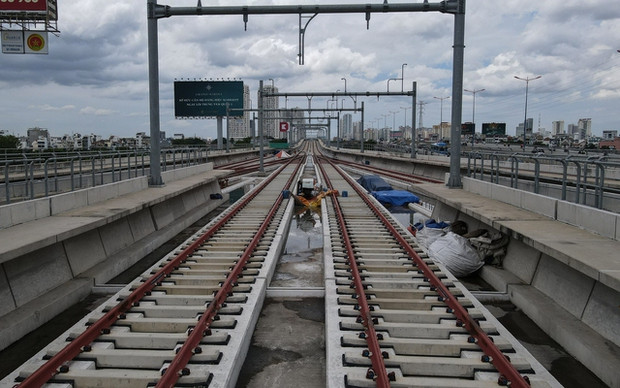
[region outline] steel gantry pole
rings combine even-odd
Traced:
[[[260,80],[259,83],[258,109],[258,128],[259,150],[259,172],[264,173],[264,162],[263,139],[263,123],[264,119],[263,96],[263,80]]]
[[[149,104],[150,126],[150,158],[149,163],[150,167],[149,186],[159,186],[163,185],[161,174],[160,157],[160,124],[159,89],[158,52],[158,23],[156,14],[158,6],[155,0],[148,0],[147,5],[147,33],[149,80]]]
[[[457,9],[454,14],[454,34],[453,57],[452,105],[451,128],[451,134],[450,175],[448,181],[447,186],[451,188],[458,188],[462,187],[460,172],[461,123],[462,119],[463,70],[464,54],[465,4],[466,0],[457,0]]]
[[[416,139],[417,135],[416,130],[416,110],[417,100],[416,102],[417,94],[417,82],[414,81],[412,84],[412,92],[413,90],[412,99],[412,108],[411,106],[412,114],[412,127],[411,132],[412,136],[411,151],[411,158],[414,159],[416,158]]]

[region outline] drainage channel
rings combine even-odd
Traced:
[[[322,224],[318,213],[302,207],[295,207],[286,245],[276,267],[272,280],[268,288],[262,311],[253,334],[251,345],[237,382],[237,387],[294,386],[298,388],[325,387],[324,297],[323,276],[323,251]]]

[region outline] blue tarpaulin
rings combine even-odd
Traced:
[[[401,206],[408,203],[415,203],[419,202],[419,198],[413,194],[408,191],[402,190],[390,190],[386,191],[376,191],[370,192],[376,199],[382,203],[386,203],[397,206]]]
[[[392,190],[391,185],[386,182],[380,177],[376,175],[363,175],[356,181],[369,192],[378,191]]]

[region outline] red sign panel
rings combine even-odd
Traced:
[[[25,12],[46,12],[47,8],[47,0],[0,0],[0,11]]]
[[[287,122],[280,122],[279,124],[279,128],[280,132],[287,132],[289,129],[289,123]]]

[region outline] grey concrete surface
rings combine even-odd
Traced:
[[[460,220],[480,222],[511,237],[503,268],[483,267],[480,276],[498,290],[508,292],[512,302],[520,308],[546,332],[607,384],[616,388],[620,379],[619,371],[611,365],[620,365],[620,344],[616,333],[620,332],[620,311],[617,306],[620,299],[620,261],[617,253],[620,249],[620,243],[611,236],[606,237],[522,208],[522,193],[509,193],[506,187],[497,190],[506,193],[502,201],[487,198],[463,189],[450,189],[443,185],[424,184],[413,187],[413,191],[438,200],[433,217],[450,221]],[[507,203],[511,199],[515,201],[515,207]],[[589,208],[595,218],[597,210]]]
[[[31,211],[31,215],[22,217],[26,222],[0,229],[0,261],[3,265],[3,281],[0,286],[3,325],[0,325],[0,344],[3,348],[35,328],[67,306],[65,302],[83,297],[88,293],[76,292],[70,285],[74,279],[81,279],[92,287],[97,282],[104,282],[126,269],[175,234],[226,200],[210,200],[209,195],[220,191],[217,179],[229,172],[210,170],[212,164],[192,168],[192,172],[203,171],[197,175],[180,175],[182,179],[170,182],[164,187],[133,191],[142,187],[138,181],[123,181],[123,186],[111,184],[35,201],[48,204],[53,209],[66,208],[71,210],[38,219],[39,214],[36,206],[23,206],[8,205],[12,210]],[[44,313],[37,300],[47,295],[54,295],[64,301],[55,308],[53,303],[45,303]],[[84,202],[89,192],[96,198],[106,200],[88,205]],[[39,315],[28,324],[11,317]],[[125,195],[110,197],[128,191]]]

